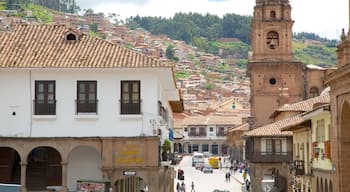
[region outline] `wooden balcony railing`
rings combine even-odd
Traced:
[[[286,162],[291,163],[293,159],[292,152],[246,152],[246,158],[249,162],[256,163],[267,163],[267,162],[271,163]]]

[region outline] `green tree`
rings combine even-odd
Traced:
[[[166,50],[166,57],[169,59],[174,60],[174,54],[175,50],[174,52],[174,46],[173,45],[169,45]]]

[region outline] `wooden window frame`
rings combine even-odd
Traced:
[[[97,102],[98,104],[97,95],[97,81],[77,81],[77,91],[76,110],[76,114],[83,113],[96,113],[97,115]],[[86,91],[82,91],[81,89],[81,85],[83,85],[85,90]],[[94,88],[94,90],[91,90],[91,84]],[[93,98],[90,98],[91,93],[93,96]]]
[[[36,80],[35,83],[35,90],[34,109],[34,115],[56,115],[56,93],[55,86],[56,88],[55,81],[53,80]],[[43,92],[40,92],[39,87],[41,85],[43,85]],[[52,85],[52,92],[49,92],[49,86]],[[42,94],[43,99],[39,99],[39,94]],[[49,95],[52,94],[51,96]]]
[[[121,91],[120,110],[120,114],[128,115],[129,114],[141,114],[141,81],[137,80],[132,80],[134,81],[121,81]],[[137,90],[134,90],[133,85],[135,85],[135,82],[138,86]],[[135,99],[133,99],[133,94],[137,96],[137,98]],[[127,88],[126,89],[123,87],[127,86]]]

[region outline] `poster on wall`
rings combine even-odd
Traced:
[[[77,192],[105,192],[105,190],[106,186],[104,182],[96,181],[78,180],[77,183]]]

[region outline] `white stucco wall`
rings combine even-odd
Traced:
[[[102,180],[101,163],[101,159],[99,153],[95,149],[87,147],[78,147],[72,151],[69,157],[69,161],[67,171],[67,186],[70,192],[71,191],[76,191],[77,183],[78,180],[101,181],[104,181]]]
[[[142,132],[146,135],[153,135],[153,129],[149,120],[158,117],[158,100],[161,100],[168,110],[171,111],[168,100],[173,98],[166,90],[174,91],[174,85],[170,86],[172,80],[169,76],[171,69],[167,69],[79,69],[0,69],[0,120],[1,124],[0,131],[0,135],[4,136],[43,137],[63,137],[68,136],[73,137],[100,136],[139,136]],[[35,80],[55,80],[56,84],[56,97],[57,103],[55,116],[32,116],[35,85]],[[77,80],[97,80],[98,115],[76,115],[75,102],[77,95]],[[123,80],[141,80],[141,110],[144,115],[120,115],[120,82]],[[170,111],[168,115],[173,115]]]

